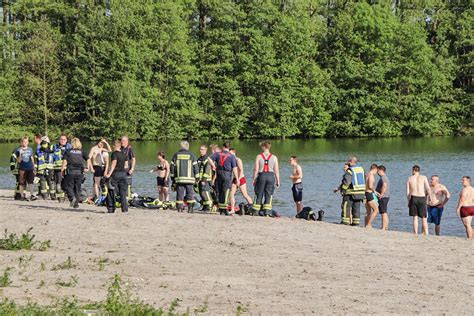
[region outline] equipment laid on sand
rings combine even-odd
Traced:
[[[316,221],[323,221],[324,213],[326,213],[322,210],[318,211],[318,215],[316,217],[316,214],[311,207],[303,207],[303,209],[294,217],[301,219]]]

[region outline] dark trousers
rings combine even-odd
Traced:
[[[74,197],[75,199],[76,197],[76,204],[77,202],[78,204],[81,199],[81,187],[83,179],[83,175],[82,172],[78,171],[79,172],[72,171],[65,176],[64,181],[64,186],[66,190],[68,197],[69,201],[72,201]]]
[[[55,189],[57,198],[64,198],[64,191],[65,187],[63,190],[64,185],[63,182],[64,179],[62,175],[61,170],[54,170],[54,180],[56,188]]]
[[[275,187],[275,176],[273,172],[262,172],[258,174],[254,190],[255,192],[255,198],[253,207],[257,211],[263,210],[266,211],[272,211],[272,203],[273,195]]]
[[[194,206],[195,202],[194,195],[194,185],[192,184],[186,184],[178,183],[176,186],[176,193],[177,191],[176,202],[177,207],[180,211],[184,206],[184,202],[187,202],[190,207]]]
[[[42,174],[37,174],[40,179],[40,194],[45,198],[49,195],[54,196],[56,192],[56,188],[55,190],[56,185],[54,179],[54,171],[52,170],[44,170]]]
[[[358,199],[355,199],[354,196],[350,195],[344,195],[341,207],[342,208],[341,219],[341,223],[347,225],[351,225],[358,226],[360,223],[360,209],[362,201],[362,200]],[[352,215],[352,224],[351,221],[351,213]]]
[[[112,176],[110,179],[106,203],[109,214],[115,212],[116,206],[116,194],[118,194],[120,199],[121,207],[122,212],[128,212],[128,191],[129,185],[127,179],[127,173],[123,172],[117,172],[112,174]]]
[[[228,202],[229,195],[232,184],[232,172],[228,171],[217,170],[216,184],[216,188],[218,196],[218,200],[219,210],[223,211],[227,210]]]
[[[199,193],[202,200],[201,204],[205,207],[211,207],[213,203],[211,195],[211,186],[209,182],[207,181],[203,181],[199,182]]]

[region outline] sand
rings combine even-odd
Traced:
[[[392,314],[474,314],[474,241],[456,237],[416,236],[400,232],[387,232],[286,218],[276,219],[269,218],[191,214],[179,214],[173,211],[164,211],[131,209],[129,214],[105,214],[104,208],[82,205],[80,211],[74,211],[66,205],[51,201],[21,202],[12,200],[10,191],[0,191],[0,229],[20,233],[31,227],[39,240],[51,239],[51,248],[45,252],[33,251],[0,251],[0,274],[7,267],[13,267],[12,284],[0,291],[0,295],[21,303],[31,301],[47,304],[61,297],[74,295],[82,302],[97,301],[105,299],[107,286],[114,274],[120,274],[140,299],[157,306],[166,306],[175,299],[180,299],[178,310],[185,311],[207,305],[209,314],[235,314],[237,309],[253,314]],[[66,261],[69,256],[78,265],[70,270],[52,268]],[[58,286],[58,281],[69,281],[73,275],[78,280],[75,287]],[[31,256],[30,261],[20,267],[18,258]],[[107,263],[101,266],[98,261],[106,259]]]

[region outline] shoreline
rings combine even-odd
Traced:
[[[0,297],[12,299],[20,304],[30,301],[46,304],[62,297],[74,295],[82,302],[103,300],[111,277],[117,273],[132,286],[132,292],[139,298],[158,307],[167,305],[176,299],[180,300],[178,311],[192,310],[207,303],[209,314],[235,314],[239,305],[251,314],[345,314],[386,313],[403,314],[421,313],[428,314],[472,314],[474,310],[472,304],[474,277],[472,270],[472,241],[457,237],[445,236],[414,236],[407,232],[371,230],[283,217],[278,219],[243,216],[226,217],[201,214],[181,214],[171,211],[131,209],[129,214],[105,214],[105,208],[83,205],[78,211],[52,201],[15,202],[10,196],[11,191],[0,190],[0,229],[20,234],[32,227],[37,240],[51,240],[51,248],[44,252],[32,251],[2,251],[0,274],[7,267],[13,267],[11,286],[3,288]],[[78,265],[74,268],[54,271],[53,267],[69,258]],[[67,280],[73,276],[78,278],[77,286],[65,287],[57,285],[57,280]],[[19,268],[19,257],[33,255],[26,268]],[[96,262],[108,259],[102,270]],[[45,286],[39,287],[42,280]]]

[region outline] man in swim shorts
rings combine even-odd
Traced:
[[[460,194],[460,197],[457,209],[457,215],[460,216],[465,227],[466,231],[467,238],[469,239],[473,238],[472,219],[474,215],[474,189],[471,185],[471,178],[468,176],[464,176],[462,179],[463,188]]]
[[[379,201],[379,212],[382,218],[382,230],[388,230],[389,226],[388,204],[390,197],[390,183],[388,178],[386,174],[386,167],[379,164],[377,172],[380,178],[378,182],[377,181],[376,191]]]
[[[434,175],[431,177],[430,188],[430,193],[428,197],[428,223],[435,223],[435,231],[436,235],[440,236],[440,225],[441,219],[445,204],[450,200],[450,194],[446,187],[440,183],[439,175]]]
[[[430,191],[430,187],[426,176],[420,174],[420,167],[416,165],[412,167],[412,175],[408,178],[406,186],[406,191],[410,216],[413,217],[413,231],[416,236],[418,233],[418,218],[420,217],[422,220],[422,232],[424,235],[428,235],[427,208],[427,196]]]
[[[372,228],[372,223],[377,215],[379,211],[379,206],[378,208],[379,203],[378,198],[375,191],[375,175],[377,174],[378,168],[377,164],[372,164],[369,171],[366,176],[366,182],[365,197],[366,201],[365,206],[366,206],[365,225],[366,228]]]
[[[297,214],[302,210],[303,206],[302,202],[303,190],[303,186],[302,182],[303,172],[301,167],[298,163],[297,157],[293,155],[293,156],[290,157],[290,165],[291,165],[293,169],[290,178],[291,179],[293,184],[292,187],[293,198],[295,203],[296,203],[296,212]]]

